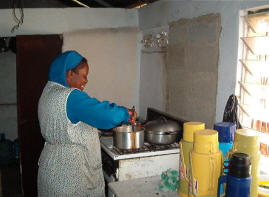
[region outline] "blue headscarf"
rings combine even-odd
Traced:
[[[74,68],[80,63],[83,58],[78,52],[74,51],[66,51],[58,56],[52,63],[49,70],[49,79],[47,80],[51,81],[56,82],[66,87],[70,87],[69,86],[66,82],[66,72]]]

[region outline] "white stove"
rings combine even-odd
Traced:
[[[113,137],[103,136],[100,139],[101,145],[103,169],[106,185],[110,182],[130,180],[140,178],[150,177],[154,176],[158,176],[169,169],[179,170],[180,155],[179,150],[179,144],[177,143],[172,144],[163,146],[151,145],[145,142],[144,145],[141,149],[127,151],[123,151],[118,149],[113,146]],[[172,120],[177,121],[181,129],[178,142],[183,136],[183,125],[186,121],[182,119],[179,119],[168,114],[152,108],[147,108],[147,121],[155,120],[161,117],[164,117],[168,120]]]
[[[179,150],[178,143],[173,144],[166,147],[161,147],[161,150],[158,150],[159,147],[153,149],[149,144],[145,143],[145,149],[139,150],[139,152],[136,150],[125,153],[119,152],[113,145],[113,137],[106,137],[102,136],[100,139],[101,142],[102,154],[103,169],[105,180],[108,182],[129,180],[139,178],[161,175],[161,173],[169,169],[179,170]]]
[[[179,144],[177,143],[172,144],[164,146],[155,146],[148,144],[150,143],[145,142],[143,147],[140,149],[136,150],[122,151],[118,149],[113,146],[113,137],[106,137],[102,136],[100,139],[102,149],[114,160],[120,160],[125,159],[138,158],[145,157],[162,155],[173,154],[179,154]]]

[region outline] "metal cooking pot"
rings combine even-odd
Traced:
[[[180,128],[179,124],[175,121],[169,120],[164,119],[166,118],[162,118],[156,120],[150,121],[145,124],[145,140],[150,143],[153,144],[162,145],[166,145],[171,144],[177,141],[179,137]]]
[[[113,129],[113,140],[114,146],[120,149],[137,149],[142,147],[144,143],[144,127],[141,127],[129,125],[123,125]]]

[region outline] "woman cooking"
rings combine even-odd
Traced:
[[[38,116],[42,135],[45,140],[45,144],[39,159],[38,182],[38,196],[42,197],[67,196],[74,197],[91,196],[104,196],[104,183],[101,160],[100,145],[97,128],[102,129],[109,129],[117,126],[122,122],[135,122],[136,114],[132,115],[132,110],[107,101],[101,102],[94,98],[87,95],[83,90],[88,81],[87,76],[89,71],[89,67],[85,58],[75,51],[67,51],[58,56],[53,62],[50,67],[49,74],[49,79],[39,100],[38,109]]]

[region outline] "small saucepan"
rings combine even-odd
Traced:
[[[120,149],[138,149],[142,147],[143,147],[144,141],[144,127],[137,126],[133,126],[128,124],[124,124],[122,125],[117,127],[113,129],[113,142],[114,146]]]

